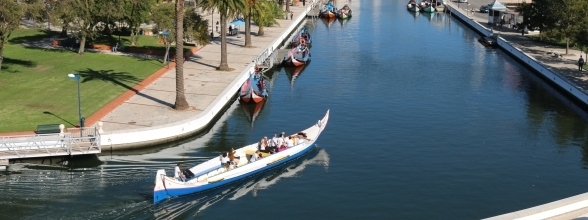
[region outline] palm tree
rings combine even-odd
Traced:
[[[266,11],[264,7],[262,5],[269,1],[267,0],[246,0],[245,8],[244,8],[242,13],[243,13],[245,21],[245,42],[244,47],[252,47],[251,30],[251,22],[252,17],[254,14],[263,13],[271,13],[270,11]]]
[[[175,55],[176,63],[176,98],[174,106],[174,109],[179,110],[185,110],[189,108],[189,105],[185,97],[184,90],[183,64],[184,60],[183,47],[183,38],[184,28],[183,22],[185,13],[184,12],[184,0],[176,0],[175,15],[176,13],[176,21],[175,25],[176,31],[176,57]]]
[[[264,28],[273,25],[279,25],[276,19],[278,17],[283,17],[283,13],[280,8],[278,4],[272,1],[265,0],[260,2],[261,4],[258,5],[258,10],[251,14],[251,18],[258,26],[258,32],[257,36],[264,36]]]
[[[221,31],[221,61],[217,69],[223,71],[230,71],[233,69],[228,66],[226,33],[227,29],[226,26],[228,17],[232,17],[236,15],[239,11],[245,7],[245,3],[244,0],[202,0],[200,3],[204,10],[208,10],[217,9],[220,15]]]

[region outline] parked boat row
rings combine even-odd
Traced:
[[[407,3],[407,8],[409,11],[418,12],[430,12],[428,13],[436,12],[440,12],[444,11],[445,7],[445,5],[442,0],[424,0],[417,4],[415,0],[409,0],[408,5]]]
[[[319,14],[320,17],[329,18],[334,18],[336,17],[342,19],[347,19],[351,17],[352,15],[352,11],[347,4],[342,7],[341,9],[337,9],[334,4],[333,0],[330,0],[320,9]]]

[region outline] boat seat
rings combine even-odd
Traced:
[[[199,182],[203,182],[207,180],[208,178],[208,174],[204,174],[200,176],[197,178],[198,183]]]
[[[218,171],[216,170],[214,170],[208,173],[208,177],[210,177],[218,174]]]
[[[254,154],[256,150],[254,149],[248,149],[244,150],[244,151],[246,155],[250,155]]]
[[[244,156],[239,160],[239,162],[238,166],[242,166],[247,164],[248,162],[247,158],[248,157]]]
[[[220,174],[226,172],[226,168],[222,167],[217,170],[219,172],[216,174]]]
[[[271,155],[270,153],[260,152],[261,153],[263,158],[264,158]]]

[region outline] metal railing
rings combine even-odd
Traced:
[[[96,128],[77,128],[73,129],[67,129],[67,131],[63,133],[32,135],[4,136],[0,138],[0,159],[28,158],[37,157],[63,156],[68,155],[95,154],[101,152],[100,134]]]

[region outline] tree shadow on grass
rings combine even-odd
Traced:
[[[126,84],[136,84],[140,82],[138,78],[126,72],[115,72],[112,70],[95,70],[88,68],[86,70],[82,70],[78,71],[80,76],[83,78],[82,83],[95,80],[100,80],[106,82],[110,82],[118,86],[125,88],[134,92],[138,95],[158,103],[169,107],[173,107],[174,105],[170,103],[148,95],[141,92]]]
[[[16,59],[9,58],[5,57],[3,61],[3,64],[10,65],[17,65],[32,68],[37,66],[37,63],[33,61]]]
[[[53,36],[57,36],[61,33],[60,32],[54,31],[52,31],[49,33],[41,31],[39,31],[39,32],[32,35],[28,35],[10,38],[8,41],[9,43],[14,44],[20,44],[30,42],[38,41],[42,40],[47,39]]]
[[[31,68],[33,68],[37,66],[37,63],[33,61],[16,59],[13,59],[5,57],[3,60],[2,66],[0,67],[0,71],[4,72],[15,73],[19,72],[19,71],[13,68],[10,67],[14,66],[21,66]]]

